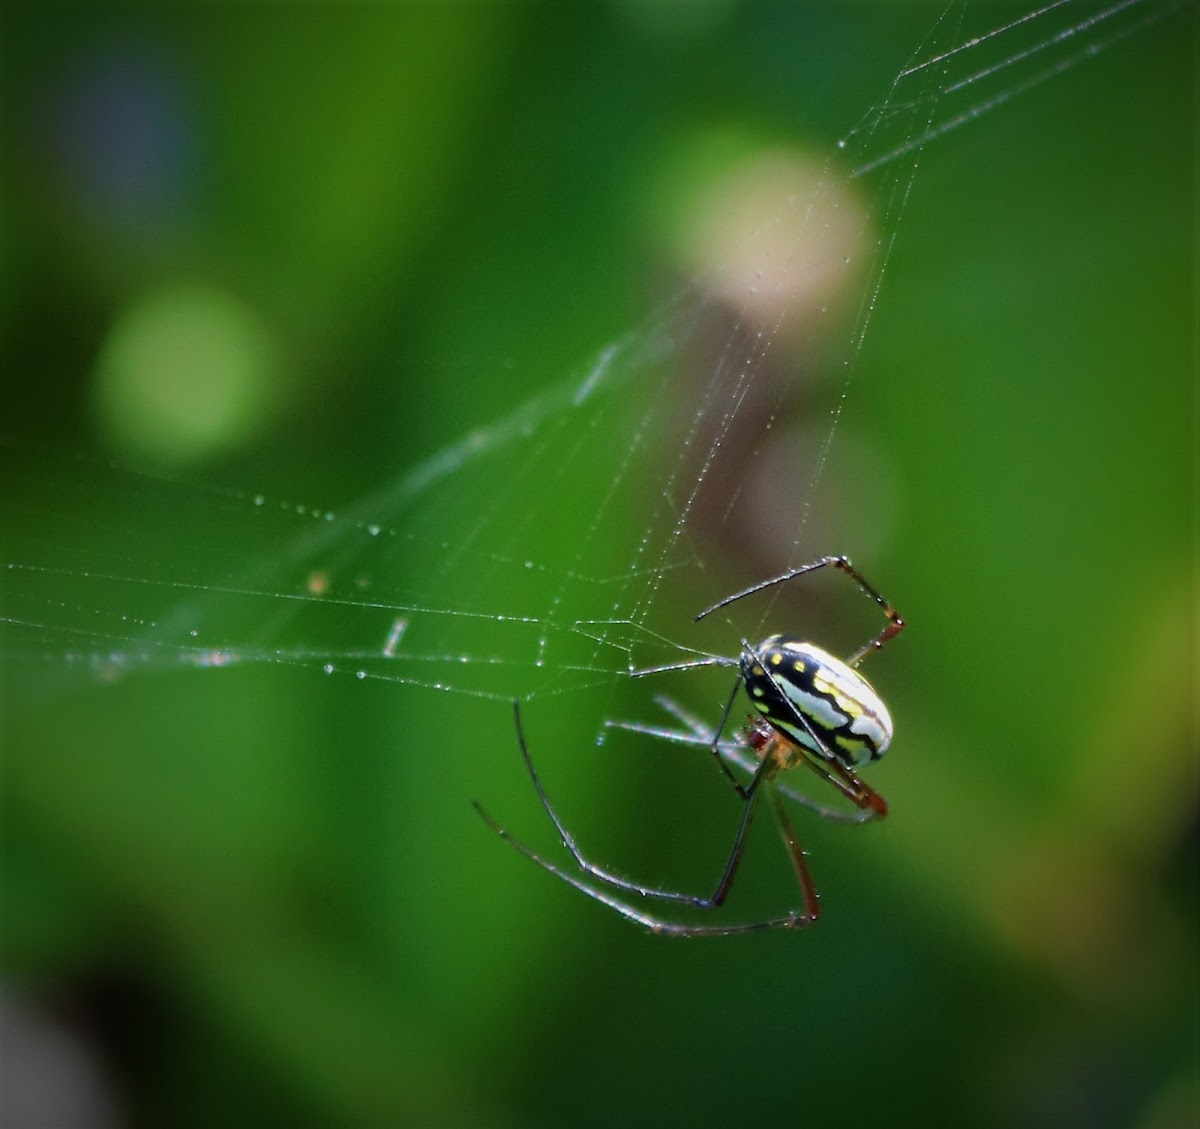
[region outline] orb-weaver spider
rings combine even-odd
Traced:
[[[714,892],[707,897],[642,885],[614,874],[587,859],[555,810],[541,784],[525,739],[519,703],[514,701],[514,718],[519,747],[537,796],[580,872],[596,885],[546,859],[516,839],[475,801],[475,809],[500,837],[551,874],[633,922],[659,934],[682,936],[723,935],[808,927],[819,917],[818,898],[806,861],[774,780],[779,773],[802,764],[833,786],[856,806],[855,822],[887,815],[886,801],[858,777],[856,769],[882,756],[892,739],[892,720],[882,700],[855,668],[866,655],[881,648],[905,626],[896,611],[843,556],[827,556],[736,592],[696,615],[696,621],[743,598],[821,568],[832,567],[852,578],[881,608],[887,620],[884,629],[844,661],[797,637],[775,634],[753,647],[744,640],[739,658],[712,657],[638,671],[638,676],[710,665],[738,666],[738,676],[715,731],[702,739],[744,803],[730,852]],[[618,896],[618,892],[704,910],[721,907],[732,888],[758,798],[766,792],[803,896],[803,907],[763,921],[726,924],[681,923],[646,912]],[[743,736],[741,743],[753,756],[744,756],[721,739],[739,689],[744,686],[759,716]],[[751,778],[744,786],[735,777],[726,758],[747,766]],[[696,733],[698,727],[675,704],[662,700],[664,705]],[[785,788],[785,794],[827,815],[836,814]],[[653,730],[632,724],[624,727],[649,732]]]

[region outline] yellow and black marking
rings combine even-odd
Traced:
[[[881,757],[892,738],[892,720],[881,699],[863,676],[845,662],[794,636],[772,635],[742,659],[741,667],[746,690],[757,710],[785,739],[826,759],[834,758],[851,769]]]

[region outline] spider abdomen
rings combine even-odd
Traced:
[[[852,769],[882,756],[892,739],[892,720],[884,703],[866,679],[851,666],[818,647],[793,636],[772,635],[742,658],[741,667],[745,689],[758,712],[788,740],[828,760],[831,756]]]

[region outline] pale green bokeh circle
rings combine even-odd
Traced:
[[[127,306],[115,319],[98,359],[94,377],[95,407],[98,423],[110,444],[124,454],[176,466],[194,463],[218,451],[234,448],[257,433],[273,413],[279,389],[276,350],[266,324],[244,302],[221,288],[204,284],[188,284],[155,291]]]

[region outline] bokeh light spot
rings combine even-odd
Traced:
[[[860,263],[876,236],[862,201],[841,176],[821,160],[798,147],[763,144],[736,132],[716,130],[691,138],[666,166],[659,194],[660,225],[680,266],[719,301],[742,313],[750,323],[789,336],[804,338],[814,323],[836,307],[861,279]]]
[[[110,444],[123,454],[173,466],[185,465],[242,444],[259,432],[272,413],[278,387],[276,351],[266,324],[236,296],[211,285],[191,284],[157,291],[125,308],[115,320],[98,359],[94,379],[97,422]]]

